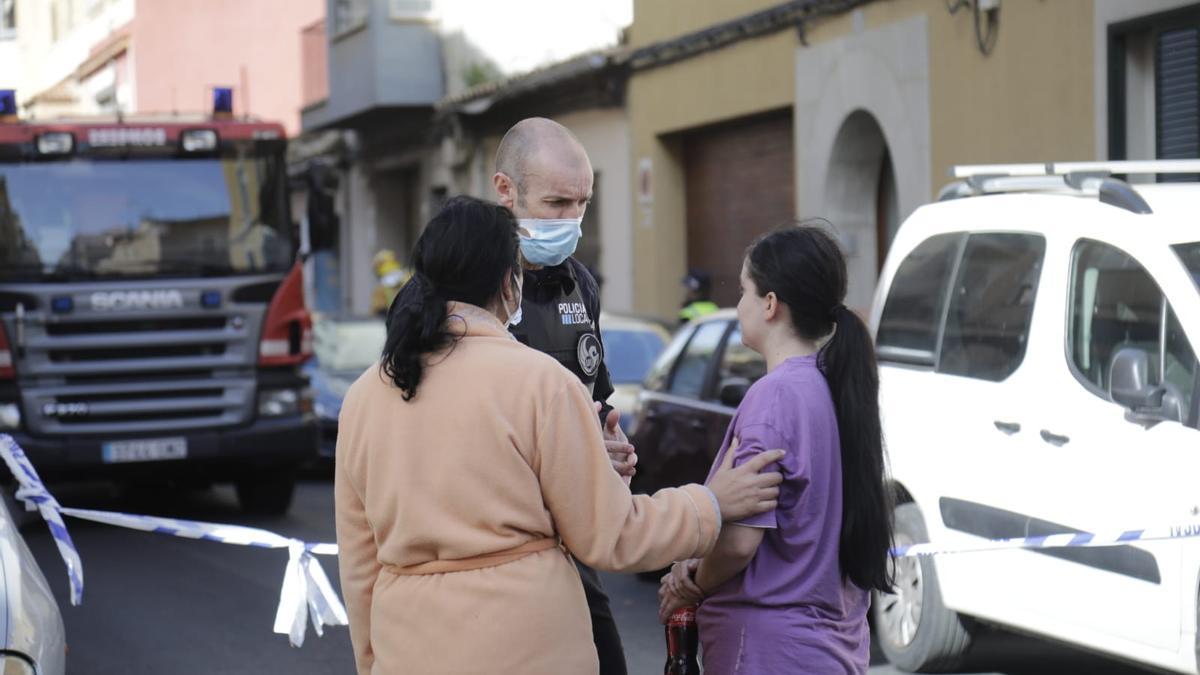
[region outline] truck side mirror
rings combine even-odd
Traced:
[[[719,400],[722,405],[735,408],[742,402],[751,384],[747,378],[734,377],[723,379],[719,388]]]
[[[1111,400],[1132,411],[1152,410],[1161,408],[1164,389],[1149,385],[1150,361],[1147,352],[1139,348],[1125,347],[1118,350],[1111,359],[1109,373],[1109,395]]]

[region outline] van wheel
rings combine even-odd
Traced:
[[[296,483],[296,474],[293,468],[279,468],[272,471],[265,471],[251,475],[236,482],[235,487],[240,506],[243,512],[252,515],[285,515],[291,504]]]
[[[946,672],[960,666],[971,643],[971,633],[960,616],[943,605],[932,559],[922,556],[895,559],[895,593],[875,592],[872,609],[877,639],[882,650],[889,661],[900,669],[911,672]],[[894,534],[896,546],[927,542],[928,536],[917,504],[907,503],[896,506]]]

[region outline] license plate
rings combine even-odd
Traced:
[[[187,458],[187,442],[185,437],[159,439],[146,439],[106,442],[102,444],[102,458],[105,463],[113,463],[176,460]]]

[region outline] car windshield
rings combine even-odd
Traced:
[[[642,382],[664,345],[663,339],[653,331],[619,328],[602,328],[602,335],[605,351],[605,361],[613,384],[634,384]]]
[[[352,371],[361,372],[379,360],[386,340],[386,327],[383,321],[370,319],[337,321],[328,319],[316,322],[314,326],[314,350],[318,364],[323,369],[340,372]]]
[[[282,155],[253,154],[249,146],[233,146],[225,156],[197,158],[76,158],[65,161],[0,163],[0,280],[52,281],[78,278],[218,275],[285,271],[293,261],[286,202],[286,178]]]

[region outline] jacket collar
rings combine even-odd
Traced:
[[[458,332],[464,337],[473,336],[500,337],[514,338],[495,315],[486,309],[464,302],[451,301],[447,303],[447,323],[451,330]]]

